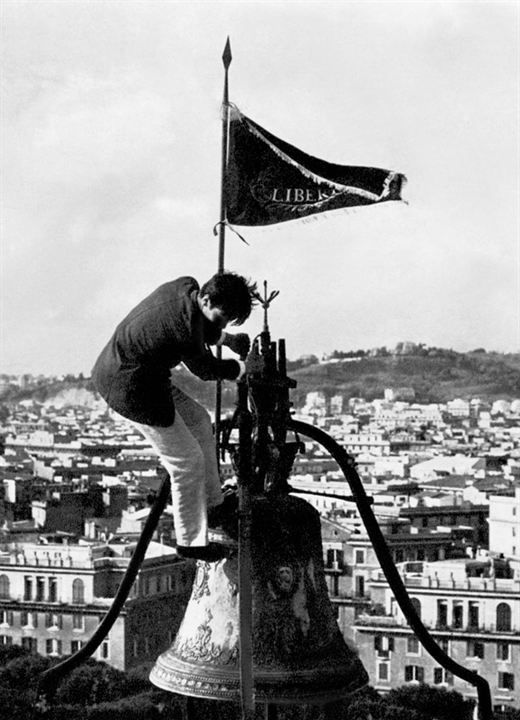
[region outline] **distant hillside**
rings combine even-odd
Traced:
[[[478,397],[484,401],[520,398],[520,354],[508,354],[490,353],[480,350],[468,353],[460,353],[450,350],[435,349],[416,354],[386,354],[373,356],[348,353],[348,357],[320,363],[312,357],[288,363],[288,374],[297,381],[297,388],[290,394],[295,405],[303,405],[307,392],[322,391],[329,396],[340,394],[346,398],[363,397],[369,400],[383,397],[386,388],[397,390],[404,388],[413,390],[417,402],[444,402],[456,398],[469,399]],[[68,376],[64,381],[42,382],[36,387],[21,390],[12,385],[2,397],[0,402],[8,404],[31,398],[41,403],[88,405],[92,405],[95,401],[90,380]],[[215,385],[200,380],[181,367],[173,372],[175,383],[209,408],[213,407],[215,400]],[[235,383],[223,383],[223,408],[232,408],[235,402]]]
[[[502,354],[481,352],[461,353],[439,350],[432,354],[422,355],[396,355],[354,358],[327,363],[310,365],[290,371],[291,376],[298,382],[294,397],[299,403],[309,391],[322,390],[328,395],[341,394],[345,397],[363,397],[369,400],[382,397],[386,388],[412,388],[417,402],[444,402],[456,398],[469,399],[477,397],[487,401],[520,398],[520,354]]]

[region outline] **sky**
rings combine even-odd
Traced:
[[[229,71],[229,99],[264,128],[306,152],[330,162],[387,168],[407,175],[406,200],[318,215],[312,222],[292,221],[264,228],[238,227],[248,244],[227,232],[224,265],[281,292],[268,313],[272,337],[286,339],[288,357],[385,346],[407,341],[464,351],[480,347],[501,352],[520,352],[520,3],[483,1],[285,2],[175,2],[167,0],[1,0],[1,306],[0,373],[88,373],[119,320],[138,302],[162,283],[186,274],[205,282],[217,269],[218,241],[212,231],[220,216],[222,54],[229,35],[233,59]],[[262,328],[262,311],[256,310],[243,329],[255,336]]]

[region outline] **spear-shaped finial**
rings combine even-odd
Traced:
[[[226,70],[228,69],[232,59],[229,36],[228,35],[227,39],[222,58],[224,66]]]
[[[264,296],[262,297],[259,292],[253,292],[252,295],[258,302],[262,307],[264,311],[264,331],[268,331],[268,309],[272,301],[279,295],[279,291],[272,291],[268,296],[267,291],[267,281],[264,280],[263,286],[264,288]]]

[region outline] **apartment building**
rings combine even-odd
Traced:
[[[520,487],[516,487],[514,494],[494,495],[489,496],[489,513],[490,521],[489,544],[490,550],[502,554],[517,564],[520,575]]]
[[[93,634],[112,602],[135,547],[135,543],[103,544],[61,544],[11,543],[0,548],[0,645],[18,644],[46,656],[64,656],[76,652]],[[122,670],[154,659],[171,644],[181,620],[191,584],[193,570],[191,565],[178,559],[173,548],[151,542],[139,574],[121,613],[94,656]]]
[[[495,710],[518,706],[520,702],[520,579],[475,576],[475,564],[467,559],[432,563],[403,564],[401,575],[413,604],[423,622],[440,646],[459,664],[482,675],[489,681]],[[370,600],[383,610],[379,615],[360,614],[354,622],[354,639],[359,649],[361,658],[377,690],[384,692],[406,683],[426,683],[459,691],[465,698],[476,700],[476,691],[473,686],[446,671],[423,649],[396,602],[383,574],[377,571],[369,583]]]
[[[371,542],[360,520],[348,519],[341,521],[333,521],[322,517],[321,524],[326,579],[331,599],[354,598],[374,601],[371,595],[372,578],[374,571],[380,570],[380,565]],[[394,563],[444,560],[452,555],[462,555],[464,546],[462,540],[447,529],[443,532],[412,528],[409,521],[396,517],[386,517],[379,516],[378,521]]]

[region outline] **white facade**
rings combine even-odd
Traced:
[[[490,505],[489,528],[489,548],[491,552],[497,553],[501,553],[507,558],[516,558],[520,560],[520,488],[516,488],[514,497],[497,495],[490,496],[489,501]]]
[[[457,455],[453,456],[439,456],[416,464],[410,470],[410,477],[419,482],[423,482],[435,479],[439,473],[443,473],[459,475],[473,475],[480,470],[485,469],[486,461],[482,458],[469,457],[462,455]]]

